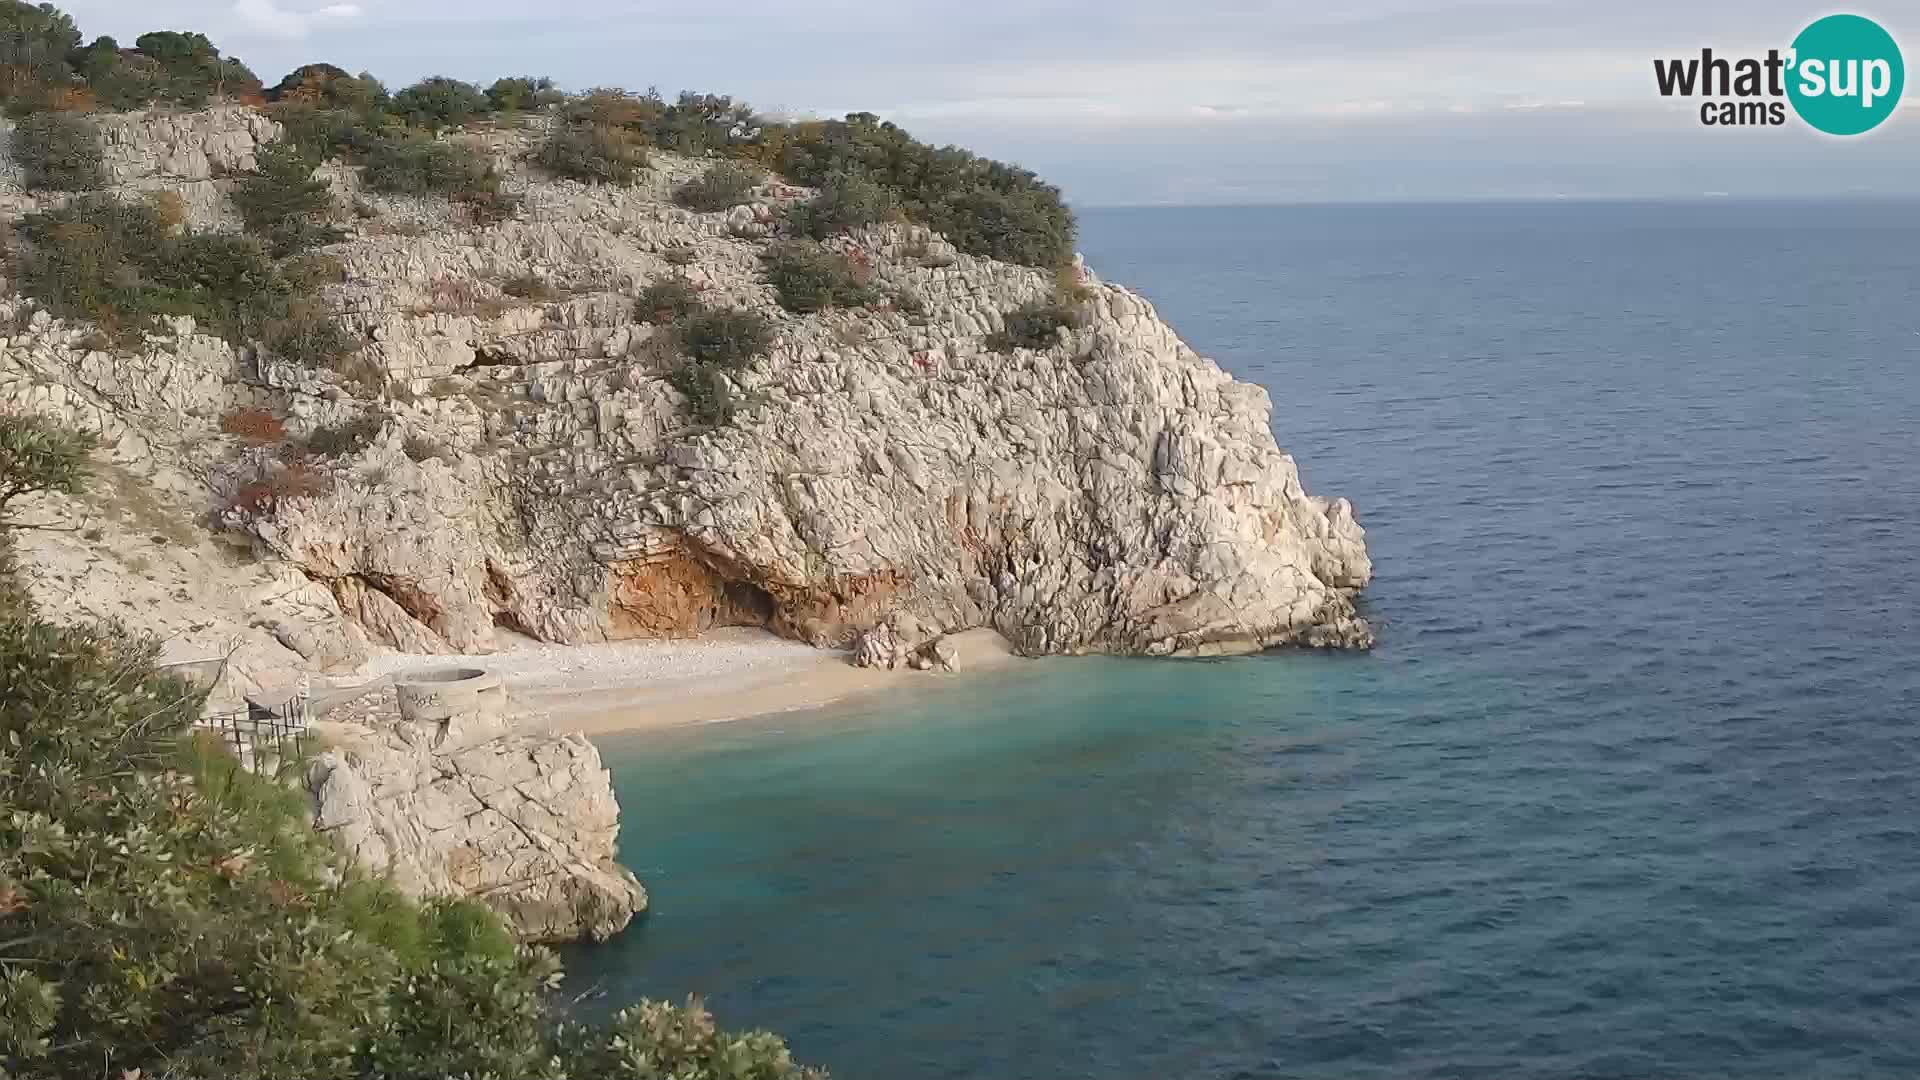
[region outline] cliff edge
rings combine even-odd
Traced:
[[[164,637],[175,657],[225,656],[230,694],[257,693],[307,672],[353,671],[380,647],[415,653],[488,653],[507,631],[555,644],[693,636],[718,626],[756,625],[881,666],[938,663],[943,635],[989,626],[1027,655],[1096,652],[1197,656],[1286,645],[1367,647],[1373,639],[1353,600],[1372,573],[1362,532],[1347,501],[1309,496],[1269,428],[1269,397],[1188,348],[1145,299],[1075,263],[1058,275],[964,253],[935,231],[895,219],[829,234],[811,251],[858,278],[860,302],[796,305],[769,279],[795,218],[819,193],[768,175],[717,210],[686,210],[673,196],[711,163],[660,151],[624,186],[557,179],[535,163],[558,115],[549,111],[442,135],[488,164],[491,204],[376,191],[357,164],[302,166],[296,182],[323,181],[326,242],[300,263],[340,347],[326,364],[235,331],[232,309],[209,304],[203,319],[165,312],[132,334],[17,295],[0,299],[0,407],[39,413],[103,436],[103,494],[48,511],[69,528],[22,538],[36,602],[55,619],[109,619]],[[96,116],[105,192],[81,197],[27,188],[11,131],[0,161],[0,217],[19,228],[5,290],[95,264],[47,253],[129,225],[86,199],[145,206],[176,235],[237,235],[236,186],[264,172],[284,129],[257,108],[227,105]],[[686,325],[650,308],[666,283],[702,307],[766,328],[750,359],[689,382]],[[221,263],[160,266],[198,296],[236,295]],[[188,256],[273,268],[238,242],[191,247]],[[434,766],[418,763],[411,776],[368,781],[368,790],[424,791]],[[1052,304],[1059,323],[1015,327],[1021,311]],[[688,397],[712,391],[731,404],[718,411]]]

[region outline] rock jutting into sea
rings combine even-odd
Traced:
[[[40,413],[102,436],[115,500],[85,537],[32,537],[23,543],[37,602],[55,616],[115,618],[188,654],[221,653],[234,693],[258,691],[304,672],[354,671],[375,650],[484,655],[511,633],[558,644],[695,636],[718,626],[757,626],[880,667],[951,668],[948,634],[990,627],[1024,654],[1212,655],[1286,645],[1369,647],[1373,636],[1353,601],[1372,573],[1362,530],[1345,499],[1310,497],[1270,429],[1268,391],[1236,380],[1183,343],[1144,298],[1075,263],[1059,274],[970,255],[924,226],[889,221],[829,237],[823,247],[858,273],[866,304],[785,311],[763,268],[788,227],[783,211],[815,194],[769,177],[727,209],[697,213],[671,196],[706,163],[658,151],[630,187],[549,178],[528,161],[553,119],[537,114],[445,137],[472,145],[495,170],[514,212],[496,221],[446,197],[381,194],[355,165],[321,165],[342,239],[321,248],[318,294],[351,346],[345,363],[303,365],[178,316],[129,341],[17,297],[0,299],[0,405]],[[528,815],[566,819],[551,835],[597,836],[611,821],[611,792],[550,801],[527,790],[599,770],[583,741],[492,742],[449,755],[393,730],[376,767],[330,758],[318,784],[320,821],[366,862],[422,889],[502,894],[518,871],[427,869],[368,821],[403,805],[421,824],[417,840],[479,850],[512,831],[473,825],[473,803],[519,829]],[[233,187],[283,131],[254,108],[225,105],[197,112],[156,111],[98,117],[108,194],[127,200],[163,195],[186,229],[236,231]],[[645,287],[676,279],[706,307],[765,319],[768,347],[723,376],[731,415],[701,423],[676,382],[681,343],[636,302]],[[70,195],[25,190],[13,159],[0,154],[0,213],[10,222],[66,204]],[[1007,342],[1007,314],[1039,302],[1063,306],[1072,317],[1039,340]],[[536,936],[605,926],[522,914]],[[211,537],[164,524],[179,508],[210,523]],[[524,911],[567,908],[536,885]],[[482,790],[524,795],[520,809],[492,804]]]

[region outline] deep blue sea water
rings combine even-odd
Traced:
[[[1354,499],[1378,572],[1365,602],[1382,642],[1369,656],[1292,652],[1218,662],[1060,660],[833,710],[604,743],[624,810],[624,857],[653,890],[655,914],[611,945],[569,955],[576,990],[598,982],[610,997],[704,995],[726,1023],[771,1027],[844,1079],[1914,1077],[1920,1068],[1920,277],[1920,206],[1691,203],[1088,211],[1082,248],[1102,276],[1143,290],[1198,349],[1273,392],[1273,427],[1315,491]]]

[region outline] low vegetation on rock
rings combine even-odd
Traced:
[[[867,176],[841,174],[831,177],[823,184],[817,197],[811,201],[792,204],[786,212],[787,228],[792,234],[822,240],[832,236],[886,220],[897,212],[888,191]]]
[[[936,148],[912,138],[903,130],[868,113],[855,113],[841,121],[805,122],[763,136],[781,173],[797,183],[826,187],[859,177],[881,188],[906,219],[940,230],[960,251],[1026,265],[1051,268],[1071,258],[1075,222],[1058,189],[1042,182],[1030,171],[977,156],[954,146]]]
[[[7,0],[0,4],[0,96],[11,116],[46,110],[81,111],[95,107],[123,111],[161,103],[195,110],[218,98],[259,103],[261,82],[239,61],[224,57],[203,34],[160,31],[140,35],[129,49],[105,35],[82,47],[82,34],[70,16],[49,4],[35,5]]]
[[[102,155],[96,125],[85,116],[66,112],[48,112],[29,115],[16,125],[12,138],[12,154],[22,170],[27,188],[63,191],[92,191],[103,184]]]
[[[645,287],[636,301],[635,319],[663,327],[675,349],[676,360],[667,373],[668,382],[687,399],[689,413],[698,423],[711,426],[729,422],[736,404],[729,375],[745,367],[772,347],[774,325],[761,314],[737,308],[707,308],[697,290],[682,278],[667,278]]]
[[[306,451],[321,458],[336,457],[353,452],[371,443],[379,434],[384,424],[382,416],[369,412],[339,424],[313,428],[304,441]]]
[[[289,305],[284,315],[269,322],[260,330],[261,345],[275,357],[309,368],[328,368],[346,375],[355,375],[346,362],[354,352],[356,344],[337,320],[312,299],[301,299]]]
[[[962,252],[1040,267],[1056,266],[1071,256],[1075,220],[1056,189],[1029,171],[954,147],[933,147],[871,113],[853,113],[840,120],[772,122],[730,96],[687,91],[670,101],[656,92],[594,91],[565,103],[546,77],[503,77],[486,89],[440,75],[391,93],[377,79],[325,64],[306,64],[267,91],[246,67],[224,56],[203,35],[166,32],[142,35],[131,51],[104,37],[85,47],[71,18],[51,7],[6,0],[0,6],[0,96],[12,115],[105,108],[124,109],[160,102],[196,107],[216,98],[269,103],[291,139],[316,161],[338,153],[379,166],[380,191],[460,193],[484,220],[498,220],[512,210],[479,171],[418,149],[422,138],[498,113],[557,104],[556,129],[537,156],[555,174],[591,181],[625,183],[644,162],[645,147],[738,161],[829,192],[817,213],[800,215],[801,234],[819,237],[893,213],[941,231]]]
[[[283,143],[268,146],[257,152],[257,171],[240,179],[230,196],[248,230],[265,239],[274,255],[282,257],[299,254],[340,240],[342,233],[327,221],[333,205],[329,184],[313,177],[316,163],[295,144]]]
[[[754,191],[764,180],[765,175],[744,165],[731,162],[722,162],[711,166],[699,176],[680,185],[674,192],[674,202],[684,208],[705,212],[724,211],[750,200]]]
[[[773,336],[771,323],[758,313],[732,308],[713,310],[700,310],[686,314],[675,323],[676,339],[683,353],[690,361],[730,368],[742,366],[768,350]]]
[[[494,104],[477,86],[445,76],[432,76],[403,89],[392,97],[391,111],[411,126],[437,133],[442,130],[461,126],[474,117],[493,111]]]
[[[542,75],[498,78],[485,92],[492,111],[500,113],[514,113],[527,110],[544,108],[562,101],[566,95],[556,87],[553,79]]]
[[[845,254],[828,250],[815,243],[796,241],[777,246],[764,255],[765,280],[775,288],[781,307],[797,314],[808,314],[832,307],[854,307],[874,302],[879,296],[869,283],[869,274]]]
[[[426,138],[402,136],[377,139],[366,153],[362,178],[367,187],[378,192],[418,196],[437,195],[480,209],[492,221],[511,214],[511,200],[500,191],[498,175],[468,147],[458,143]]]
[[[245,770],[217,739],[194,734],[200,692],[155,670],[155,647],[106,627],[62,627],[40,619],[12,567],[16,498],[79,492],[87,481],[90,440],[36,419],[0,415],[0,941],[0,1077],[219,1077],[234,1080],[420,1080],[456,1076],[521,1080],[812,1079],[774,1035],[722,1032],[698,1004],[641,1003],[596,1026],[572,1022],[550,1009],[560,965],[547,950],[515,946],[496,915],[470,900],[416,903],[341,860],[310,828],[293,778],[303,762],[289,759],[278,776]]]
[[[684,278],[670,277],[655,282],[642,289],[636,299],[635,317],[640,322],[664,325],[670,324],[702,308],[699,291]]]
[[[628,184],[648,164],[644,144],[640,138],[619,128],[590,123],[557,123],[535,150],[533,158],[536,163],[555,176],[590,183]]]
[[[1075,313],[1070,303],[1058,297],[1031,302],[1004,314],[1002,329],[987,338],[988,347],[1000,352],[1009,352],[1016,348],[1047,349],[1057,343],[1060,330],[1074,325]]]
[[[17,226],[22,243],[20,288],[57,314],[90,319],[111,333],[135,333],[147,329],[156,317],[188,315],[215,332],[241,342],[259,333],[270,322],[285,316],[299,285],[254,237],[173,229],[153,202],[124,202],[106,195],[89,195],[73,200],[61,208],[28,215]]]

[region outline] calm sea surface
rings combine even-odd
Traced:
[[[597,982],[610,997],[704,995],[727,1024],[769,1026],[844,1080],[1230,1078],[1912,1077],[1920,1074],[1920,216],[1920,205],[1824,205],[1688,204],[1088,211],[1082,248],[1103,277],[1141,289],[1199,350],[1273,392],[1273,428],[1315,492],[1354,499],[1378,568],[1365,602],[1382,642],[1370,656],[1288,653],[1218,662],[1060,660],[832,711],[603,743],[624,809],[624,857],[653,891],[656,913],[611,945],[569,955],[575,991]]]

